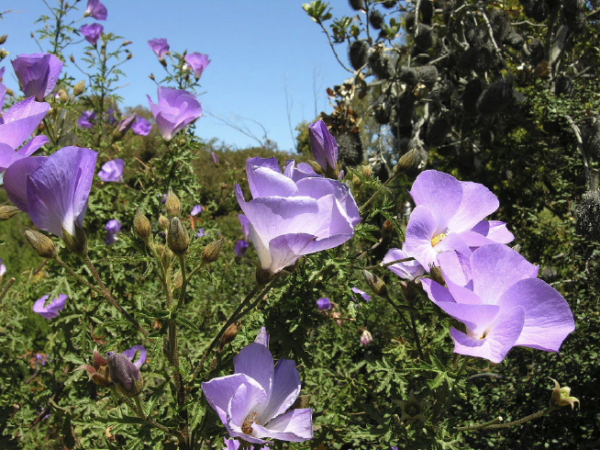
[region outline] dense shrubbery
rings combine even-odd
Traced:
[[[165,39],[148,42],[166,71],[156,100],[161,107],[123,109],[113,91],[128,58],[127,43],[96,25],[74,29],[71,20],[82,12],[62,1],[42,20],[49,26],[38,32],[49,52],[36,71],[23,55],[12,60],[25,95],[7,92],[0,129],[0,162],[5,172],[0,215],[1,254],[8,271],[2,278],[0,344],[0,448],[238,448],[230,436],[262,448],[261,437],[270,438],[269,448],[367,449],[378,448],[594,448],[598,440],[598,341],[600,337],[597,195],[598,178],[596,21],[595,5],[539,1],[497,5],[463,2],[349,1],[357,15],[333,19],[329,38],[334,51],[347,45],[350,79],[328,90],[337,107],[315,124],[298,126],[298,156],[261,147],[235,151],[194,135],[194,122],[202,113],[193,93],[209,61],[205,54],[169,52]],[[24,117],[32,129],[16,143],[9,107],[33,95],[37,108],[51,107],[43,119]],[[318,0],[303,7],[322,29],[334,16],[327,4]],[[78,33],[90,44],[83,62],[64,55]],[[43,87],[27,83],[60,59],[65,66]],[[33,157],[15,151],[32,132],[42,148]],[[89,0],[86,15],[103,21],[107,11],[98,0]],[[60,313],[41,300],[67,295]],[[86,67],[86,83],[73,79],[73,64]],[[250,225],[237,218],[241,207]],[[24,212],[15,215],[9,199]]]

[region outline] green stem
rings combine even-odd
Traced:
[[[103,295],[103,292],[101,290],[94,286],[86,280],[80,275],[78,274],[69,266],[57,256],[55,259],[57,263],[63,267],[69,274],[75,278],[80,282],[85,285],[92,290],[101,295]]]
[[[15,280],[14,276],[13,278],[10,278],[6,286],[0,294],[0,301],[2,301],[4,297],[5,297]]]
[[[545,416],[549,414],[559,408],[551,407],[546,408],[546,409],[525,417],[521,419],[502,424],[494,424],[502,419],[498,418],[492,421],[477,425],[466,427],[457,427],[456,430],[459,431],[486,430],[500,429],[522,424],[531,421],[531,420]]]
[[[117,394],[135,413],[138,417],[146,422],[150,425],[160,430],[169,435],[174,436],[178,438],[178,440],[182,440],[182,436],[175,432],[160,424],[144,414],[140,402],[139,409],[134,403],[131,399],[123,395]],[[137,403],[139,396],[136,397],[136,403]],[[113,392],[116,393],[116,389],[113,388]]]
[[[179,297],[178,303],[174,311],[178,310],[182,307],[184,302],[187,285],[187,276],[184,255],[179,255],[179,260],[181,269],[182,279],[182,284]]]

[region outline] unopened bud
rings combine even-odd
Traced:
[[[386,284],[383,280],[374,274],[366,270],[363,270],[362,273],[365,280],[371,289],[375,294],[383,297],[387,297],[388,293]]]
[[[69,58],[72,63],[76,62],[75,61],[73,54],[72,56],[71,54]]]
[[[13,90],[7,87],[6,90],[6,94],[12,97],[14,97],[14,91],[11,91]]]
[[[311,160],[308,161],[308,162],[312,168],[317,174],[322,175],[323,173],[322,167],[315,161]]]
[[[362,181],[360,179],[357,175],[353,175],[352,179],[352,183],[355,189],[359,189],[362,185]]]
[[[155,76],[151,73],[149,76],[150,79],[154,81],[155,80]]]
[[[395,172],[405,172],[412,167],[414,163],[417,150],[416,149],[412,149],[401,157],[394,169]]]
[[[0,60],[4,59],[5,57],[9,55],[9,51],[8,53],[5,49],[0,49]]]
[[[372,174],[372,170],[370,166],[368,165],[362,167],[362,174],[366,179],[371,178]]]
[[[202,263],[209,264],[217,260],[219,256],[224,240],[223,238],[220,239],[209,244],[203,250],[201,255]]]
[[[170,222],[167,237],[167,243],[170,249],[177,255],[183,255],[187,250],[189,246],[190,239],[188,234],[178,217],[173,217]]]
[[[443,286],[445,285],[445,282],[441,268],[438,266],[431,266],[430,269],[430,278],[434,281]]]
[[[79,256],[84,256],[87,254],[88,250],[87,238],[82,228],[75,224],[75,235],[72,235],[63,228],[61,226],[63,233],[63,240],[67,249],[68,249]]]
[[[222,347],[232,342],[236,337],[238,333],[241,328],[241,321],[236,321],[228,327],[221,337],[220,342],[221,347]]]
[[[60,89],[57,93],[58,97],[62,103],[66,103],[68,101],[68,97],[66,93],[63,89]]]
[[[6,205],[8,206],[0,206],[0,220],[7,220],[9,219],[20,212],[20,209],[14,206]]]
[[[143,214],[138,207],[134,220],[134,225],[133,223],[135,233],[147,244],[149,240],[151,233],[151,226],[150,222],[147,217]]]
[[[182,273],[180,271],[176,273],[175,280],[173,284],[173,290],[177,290],[181,288],[183,283]]]
[[[133,55],[132,53],[129,53],[127,57],[127,61],[128,60],[132,59]]]
[[[169,227],[169,220],[161,214],[160,216],[159,214],[158,225],[159,230],[163,231],[167,231]]]
[[[127,46],[133,43],[132,42],[131,40],[127,40],[123,42],[122,46]]]
[[[382,232],[383,236],[386,236],[394,231],[394,227],[392,223],[388,220],[385,220],[385,221],[382,228]]]
[[[57,256],[57,251],[55,246],[52,240],[46,236],[34,230],[29,229],[25,229],[23,233],[30,245],[39,257],[53,259]]]
[[[4,44],[6,42],[8,35],[5,34],[5,35],[0,36],[0,45]]]
[[[172,258],[173,258],[173,253],[169,247],[163,247],[163,251],[161,255],[161,261],[163,265],[167,268],[170,266]]]
[[[159,60],[160,64],[164,66],[165,67],[167,67],[167,61],[163,58]]]
[[[165,203],[167,214],[169,218],[175,217],[179,217],[181,213],[181,204],[178,198],[170,188],[168,191],[167,198]]]
[[[85,82],[86,81],[82,80],[78,82],[77,82],[74,87],[73,90],[73,95],[76,97],[83,93],[85,89]]]

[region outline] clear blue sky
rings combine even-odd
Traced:
[[[325,89],[346,79],[350,75],[337,64],[324,35],[301,8],[302,0],[102,0],[108,10],[108,19],[100,23],[109,31],[134,42],[129,48],[135,57],[122,67],[128,76],[123,83],[129,83],[120,91],[126,106],[147,105],[146,94],[156,97],[156,86],[147,76],[153,71],[158,77],[164,73],[146,42],[153,38],[167,38],[172,50],[207,53],[212,62],[202,77],[202,90],[207,92],[199,98],[205,111],[229,119],[239,116],[253,119],[264,125],[270,138],[278,143],[280,149],[293,149],[293,143],[287,123],[285,85],[293,102],[292,126],[303,120],[314,120],[313,71],[318,75],[317,84],[319,88],[318,109],[331,112]],[[40,26],[33,23],[46,9],[42,0],[1,0],[0,11],[12,9],[14,13],[6,14],[0,24],[0,35],[9,34],[8,40],[3,46],[10,54],[10,60],[18,54],[40,52],[29,33]],[[198,135],[208,139],[213,137],[242,148],[255,143],[249,138],[207,116],[198,121]],[[352,14],[346,0],[331,0],[335,15]],[[6,57],[0,65],[6,67],[5,82],[10,88],[16,89],[12,67]],[[85,43],[65,52],[78,54]],[[88,0],[80,0],[82,15]],[[69,72],[77,76],[77,69],[66,66]],[[341,46],[341,57],[346,61],[345,47]],[[78,24],[93,23],[94,19],[88,18]],[[46,0],[51,6],[57,0]]]

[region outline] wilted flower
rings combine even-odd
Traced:
[[[322,120],[319,120],[309,125],[309,136],[311,144],[311,149],[315,160],[321,167],[324,173],[337,176],[336,172],[336,168],[338,156],[338,150],[336,141],[331,134],[325,124]]]
[[[202,384],[202,389],[209,403],[216,411],[231,437],[240,438],[249,443],[258,444],[266,444],[265,437],[292,442],[301,442],[313,438],[312,409],[289,409],[297,398],[301,389],[300,379],[294,361],[281,359],[275,368],[273,359],[267,347],[268,337],[263,327],[255,342],[241,350],[234,360],[235,374],[216,378]]]
[[[78,126],[84,128],[90,129],[93,128],[96,115],[96,111],[88,110],[82,113],[82,114],[77,121]]]
[[[306,176],[295,169],[293,161],[289,161],[283,175],[275,157],[267,159],[256,157],[247,160],[246,171],[253,200],[246,202],[240,187],[236,184],[236,195],[241,208],[250,223],[249,236],[257,251],[262,270],[274,274],[295,263],[301,256],[340,246],[354,235],[354,228],[360,220],[358,209],[354,200],[346,185],[334,180],[318,177]]]
[[[188,54],[184,58],[186,62],[192,69],[194,73],[196,80],[200,79],[201,76],[204,70],[207,68],[211,61],[208,59],[208,55],[199,53],[196,52]]]
[[[415,260],[393,264],[387,267],[387,268],[402,279],[413,280],[424,275],[425,270],[418,261]],[[382,260],[382,264],[386,264],[395,261],[409,258],[409,255],[402,249],[393,248],[388,251]]]
[[[144,347],[140,346],[135,346],[121,353],[111,352],[106,353],[106,360],[108,364],[110,378],[120,392],[131,397],[136,396],[142,391],[144,382],[140,369],[146,358],[146,351]],[[140,353],[140,358],[134,363],[131,361],[138,350]]]
[[[201,213],[202,213],[203,209],[201,205],[195,205],[192,209],[190,213],[190,215],[195,217]]]
[[[28,214],[35,225],[39,228],[62,237],[65,230],[70,236],[75,236],[77,227],[82,230],[83,219],[88,205],[88,198],[92,183],[97,153],[89,149],[72,147],[64,147],[48,157],[29,157],[18,161],[11,165],[4,175],[4,185],[9,198],[17,207]]]
[[[429,279],[423,279],[422,284],[430,299],[448,314],[466,325],[466,334],[452,327],[450,332],[455,344],[454,353],[484,358],[499,364],[513,346],[523,346],[556,353],[567,335],[575,329],[573,316],[567,303],[558,292],[542,280],[536,278],[538,269],[515,251],[501,244],[490,244],[475,250],[468,258],[456,252],[446,252],[438,256],[447,288]]]
[[[350,289],[353,292],[360,295],[365,301],[370,301],[371,297],[371,296],[367,294],[367,293],[356,287],[354,287]],[[352,297],[354,301],[357,301],[355,297],[353,295]]]
[[[114,219],[107,221],[105,228],[107,232],[106,240],[105,241],[106,245],[109,245],[117,241],[116,233],[119,233],[122,225],[118,220]]]
[[[45,96],[50,93],[55,86],[60,74],[63,64],[57,57],[52,54],[44,53],[36,53],[32,54],[20,54],[15,60],[11,61],[16,75],[18,79],[25,97],[34,97],[39,101],[43,101]]]
[[[317,307],[319,311],[325,311],[331,309],[331,303],[329,298],[323,297],[316,301]]]
[[[102,33],[104,29],[102,25],[97,23],[88,24],[81,26],[79,31],[82,35],[91,45],[95,46]]]
[[[211,156],[214,164],[217,165],[219,164],[219,160],[216,154],[214,153],[216,152],[211,152]]]
[[[49,297],[49,295],[45,295],[36,301],[33,306],[33,311],[43,317],[49,320],[58,316],[58,313],[64,309],[67,299],[67,295],[63,294],[59,294],[59,296],[53,299],[50,303],[46,305],[46,301]]]
[[[154,38],[156,39],[148,40],[148,44],[154,53],[155,53],[159,60],[163,60],[165,55],[169,50],[169,44],[165,38]]]
[[[194,95],[184,90],[179,90],[163,87],[158,87],[158,104],[153,103],[149,96],[148,97],[150,108],[155,118],[157,125],[162,136],[165,141],[170,141],[178,131],[202,116],[202,107]]]
[[[110,385],[111,383],[108,367],[108,363],[100,354],[95,348],[93,354],[93,366],[85,365],[80,366],[75,370],[84,370],[88,371],[89,375],[89,380],[100,386],[106,387]]]
[[[249,243],[243,240],[238,240],[235,245],[234,252],[236,258],[242,258],[248,249]]]
[[[107,16],[107,8],[98,0],[88,0],[87,7],[84,13],[84,17],[90,16],[98,20],[106,20]]]
[[[550,378],[556,384],[552,392],[551,397],[550,405],[554,407],[561,407],[569,405],[574,409],[575,402],[579,404],[579,400],[577,398],[570,396],[571,387],[564,386],[566,387],[561,387],[557,380]]]
[[[406,241],[403,249],[406,254],[413,257],[428,271],[431,265],[438,265],[438,253],[454,250],[469,256],[471,249],[491,243],[508,243],[513,240],[513,236],[502,222],[489,222],[482,219],[495,212],[499,205],[498,198],[483,185],[470,182],[460,182],[450,175],[432,170],[421,172],[416,179],[410,192],[416,206],[412,212],[406,230]]]
[[[243,235],[245,240],[248,241],[250,240],[249,235],[249,222],[247,217],[243,214],[238,214],[238,218],[241,225]]]
[[[135,134],[143,136],[147,136],[150,132],[152,128],[152,127],[151,123],[147,120],[140,116],[137,116],[135,122],[132,127],[132,130]]]
[[[107,162],[103,164],[102,169],[98,172],[98,176],[102,181],[107,182],[123,182],[123,172],[125,163],[123,159],[118,158]]]
[[[373,338],[371,334],[368,330],[364,329],[361,335],[360,340],[360,345],[363,346],[367,346],[372,342]]]

